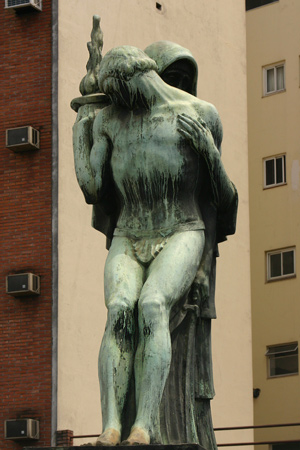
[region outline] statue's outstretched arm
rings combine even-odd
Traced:
[[[226,172],[221,159],[220,153],[215,143],[212,133],[204,120],[200,119],[198,121],[185,114],[182,114],[178,116],[179,131],[191,144],[194,149],[198,154],[202,155],[206,163],[209,172],[213,195],[214,203],[218,210],[224,211],[228,208],[234,200],[236,195],[236,191]]]
[[[86,202],[90,204],[95,204],[99,202],[103,189],[106,169],[109,159],[109,154],[110,146],[107,136],[103,133],[101,112],[96,118],[96,120],[92,105],[86,105],[81,107],[78,113],[78,118],[73,127],[73,144],[75,167],[77,179],[81,189],[85,197]]]

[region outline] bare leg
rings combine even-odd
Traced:
[[[158,414],[164,387],[169,372],[171,357],[171,348],[169,328],[169,316],[171,308],[191,286],[200,263],[205,241],[203,231],[190,231],[177,233],[170,238],[166,246],[152,263],[149,269],[148,277],[143,287],[139,302],[139,342],[135,362],[135,370],[137,406],[137,416],[130,435],[125,443],[129,445],[149,443],[153,430],[153,424]]]
[[[121,430],[121,415],[133,366],[134,338],[135,327],[133,310],[140,294],[143,280],[144,270],[133,257],[130,242],[127,238],[114,238],[105,266],[105,297],[108,310],[107,323],[99,354],[99,373],[103,426],[103,432],[97,440],[96,445],[116,445],[120,442]]]

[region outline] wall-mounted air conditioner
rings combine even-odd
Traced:
[[[5,0],[5,8],[12,8],[16,10],[22,8],[33,8],[40,11],[42,10],[42,0]]]
[[[35,129],[30,126],[25,126],[27,127],[22,127],[10,129],[6,129],[6,147],[11,149],[16,152],[39,149],[39,131]]]
[[[31,419],[17,419],[13,420],[5,420],[5,439],[15,440],[18,439],[39,439],[39,421]]]
[[[30,273],[22,273],[20,274],[8,275],[6,278],[6,293],[13,296],[29,296],[36,295],[40,294],[40,277],[34,274]]]

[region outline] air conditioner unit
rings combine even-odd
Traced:
[[[15,440],[18,439],[39,439],[39,421],[31,419],[17,419],[13,420],[5,420],[5,439]]]
[[[33,8],[40,11],[42,10],[42,0],[5,0],[5,8],[12,8],[16,10],[20,8]]]
[[[27,127],[22,127],[10,129],[6,129],[6,147],[11,149],[16,152],[39,149],[39,131],[38,131],[30,126],[25,126]]]
[[[30,273],[22,273],[20,274],[8,275],[6,278],[6,293],[13,296],[27,296],[36,295],[40,294],[40,277],[34,274]]]

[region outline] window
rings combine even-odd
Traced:
[[[268,359],[268,376],[273,377],[289,375],[296,374],[298,373],[298,343],[283,344],[275,346],[271,346],[267,347],[266,355]]]
[[[277,65],[268,66],[263,68],[263,77],[264,95],[267,95],[285,90],[285,63],[278,63]]]
[[[284,154],[279,156],[264,159],[264,188],[268,188],[276,186],[286,184],[286,158]]]
[[[294,442],[273,444],[271,447],[271,450],[300,450],[300,441],[296,441]]]
[[[278,1],[280,0],[246,0],[246,11],[262,6],[268,4],[273,3]]]
[[[269,252],[267,252],[267,280],[270,281],[295,276],[295,248],[290,248],[286,249]]]

